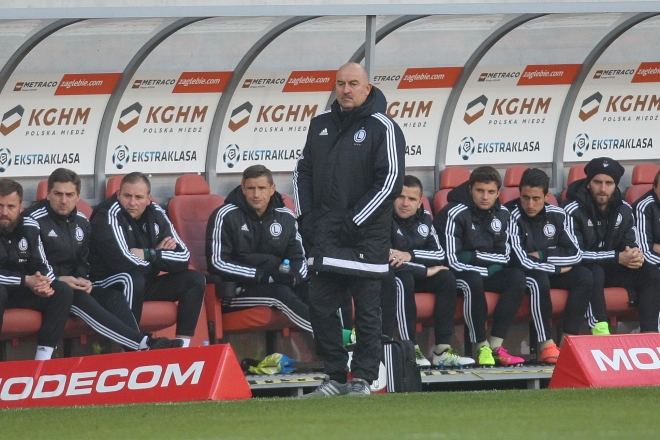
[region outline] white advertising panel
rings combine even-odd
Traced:
[[[233,72],[184,72],[182,73],[137,73],[123,95],[113,120],[108,142],[105,170],[106,174],[123,174],[135,171],[153,174],[168,173],[204,172],[209,134],[219,99]]]
[[[273,171],[293,171],[297,160],[305,145],[308,126],[313,117],[325,111],[327,102],[334,87],[336,70],[329,71],[305,71],[260,73],[250,72],[243,77],[239,86],[233,95],[220,137],[216,169],[217,173],[240,172],[252,165],[261,164]]]
[[[660,109],[660,63],[653,62],[626,64],[600,64],[593,67],[582,86],[575,103],[567,129],[563,158],[564,162],[588,161],[596,157],[607,156],[619,160],[639,160],[660,158],[660,134],[658,130]]]
[[[446,165],[461,165],[527,163],[553,162],[555,136],[559,117],[568,90],[580,67],[575,64],[550,65],[535,65],[504,67],[482,67],[475,69],[460,97],[453,118],[448,140],[446,159]]]
[[[388,102],[387,107],[387,113],[402,128],[406,141],[406,167],[434,167],[436,159],[436,149],[441,119],[450,93],[462,69],[461,67],[432,67],[428,68],[389,69],[377,70],[374,76],[374,84],[382,90]]]
[[[85,74],[17,75],[11,77],[0,95],[0,113],[2,117],[0,124],[0,177],[23,176],[47,176],[57,167],[66,167],[82,175],[94,174],[94,164],[99,128],[109,97],[121,75],[117,73]]]

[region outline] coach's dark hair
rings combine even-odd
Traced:
[[[10,195],[15,192],[18,194],[20,201],[24,200],[23,199],[23,189],[20,183],[14,180],[6,178],[2,178],[4,179],[0,179],[0,196],[6,196]]]
[[[520,191],[524,186],[533,187],[538,187],[542,189],[545,196],[548,192],[549,186],[549,178],[547,174],[542,170],[537,168],[529,168],[523,172],[519,186]]]
[[[144,173],[140,172],[131,172],[123,177],[121,181],[120,190],[124,184],[135,184],[141,181],[147,185],[148,189],[148,194],[152,193],[151,192],[151,186],[150,182],[148,178]]]
[[[486,183],[495,182],[499,190],[502,184],[502,180],[500,175],[498,171],[494,168],[490,166],[482,166],[473,170],[470,175],[469,182],[469,186],[472,187],[476,183]]]
[[[421,182],[416,176],[412,175],[405,175],[404,177],[403,186],[405,186],[411,188],[419,188],[420,192],[420,195],[423,194],[423,186]]]
[[[660,169],[656,174],[654,178],[653,185],[654,188],[657,188],[659,183],[660,183]]]
[[[269,184],[274,184],[272,173],[269,169],[262,165],[254,165],[247,168],[243,171],[242,180],[242,184],[248,179],[255,178],[259,178],[263,176],[267,177]]]
[[[69,169],[63,168],[58,168],[52,172],[48,179],[48,184],[47,189],[49,193],[52,189],[55,183],[65,183],[69,182],[73,183],[76,187],[77,194],[80,194],[81,188],[81,180],[79,176],[73,171]]]

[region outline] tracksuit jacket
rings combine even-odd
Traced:
[[[509,202],[505,205],[511,213],[509,229],[514,258],[514,265],[524,270],[538,270],[554,274],[560,273],[563,266],[572,266],[581,262],[582,254],[575,237],[566,229],[566,213],[560,208],[546,203],[544,209],[534,217],[529,217],[522,208],[520,204],[520,198]],[[539,252],[539,258],[528,256],[532,252]]]
[[[416,279],[421,279],[426,278],[427,271],[427,267],[439,266],[445,263],[445,253],[440,244],[439,239],[432,222],[430,214],[420,207],[414,215],[405,219],[401,218],[393,210],[392,235],[392,248],[401,251],[410,253],[412,257],[411,262],[406,262],[399,267],[394,269],[395,271],[404,270],[411,271]]]
[[[300,279],[307,277],[307,268],[303,248],[294,213],[285,207],[281,195],[276,191],[271,198],[268,206],[261,219],[248,203],[239,185],[227,197],[224,204],[212,213],[207,224],[206,243],[207,266],[210,273],[221,275],[224,281],[236,281],[238,285],[256,284],[267,280],[268,272],[277,271],[284,258],[290,260],[291,272],[299,275]]]
[[[660,254],[653,250],[653,243],[660,243],[660,202],[653,188],[632,205],[635,213],[637,230],[639,235],[638,242],[640,248],[646,260],[656,265],[660,265]]]
[[[500,204],[498,199],[490,210],[481,210],[474,203],[469,190],[469,183],[465,182],[449,192],[448,197],[448,205],[443,208],[433,221],[437,231],[441,231],[440,236],[442,244],[447,254],[447,259],[450,267],[456,271],[475,271],[484,277],[489,276],[489,267],[495,265],[506,266],[510,259],[510,252],[508,224],[510,215],[508,209]]]
[[[48,250],[48,261],[52,267],[54,272],[58,276],[71,276],[83,278],[88,278],[89,274],[88,254],[89,250],[89,241],[91,230],[91,226],[85,215],[75,209],[67,216],[60,215],[53,211],[48,200],[42,200],[37,202],[21,214],[38,222],[42,232],[41,237],[44,248]]]
[[[362,106],[343,112],[335,99],[330,110],[313,118],[310,124],[306,145],[294,171],[294,198],[310,267],[316,271],[332,272],[379,279],[388,273],[388,253],[390,246],[391,217],[392,203],[401,191],[405,168],[405,141],[402,131],[394,121],[386,115],[386,99],[379,89],[374,86]]]
[[[574,235],[582,252],[582,263],[593,263],[618,262],[619,252],[624,251],[626,247],[638,247],[636,240],[636,230],[632,207],[622,199],[620,191],[616,189],[607,212],[603,212],[598,209],[587,187],[587,179],[581,179],[569,185],[564,209],[567,215],[569,233]]]
[[[25,286],[25,275],[34,275],[37,271],[51,279],[51,281],[55,280],[55,276],[46,258],[43,245],[40,239],[40,230],[39,225],[34,219],[19,217],[18,223],[12,232],[7,235],[0,234],[0,284],[11,286]]]
[[[154,277],[161,271],[175,273],[187,270],[190,257],[189,251],[174,229],[164,210],[154,202],[147,206],[140,219],[133,219],[118,201],[115,194],[98,205],[91,216],[92,232],[91,236],[89,260],[92,280],[102,280],[118,273],[138,270],[147,276]],[[176,250],[154,249],[165,237],[173,237],[177,243]],[[147,261],[137,257],[130,252],[131,248],[150,249],[151,258]]]

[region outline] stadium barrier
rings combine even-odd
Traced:
[[[56,359],[45,361],[24,361],[0,363],[0,408],[118,404],[246,399],[251,397],[251,391],[232,348],[227,343],[206,347],[163,350]]]
[[[616,387],[645,386],[656,385],[660,384],[660,334],[644,333],[646,334],[634,334],[599,336],[567,336],[564,341],[559,358],[549,384],[549,388]]]

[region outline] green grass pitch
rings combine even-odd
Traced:
[[[463,440],[522,439],[530,440],[545,439],[630,439],[639,440],[660,438],[660,418],[658,414],[660,387],[647,388],[477,391],[467,392],[436,392],[314,399],[282,398],[262,398],[239,401],[174,404],[8,410],[0,411],[0,436],[3,440],[35,438],[62,439],[283,439],[360,439],[459,439]]]

